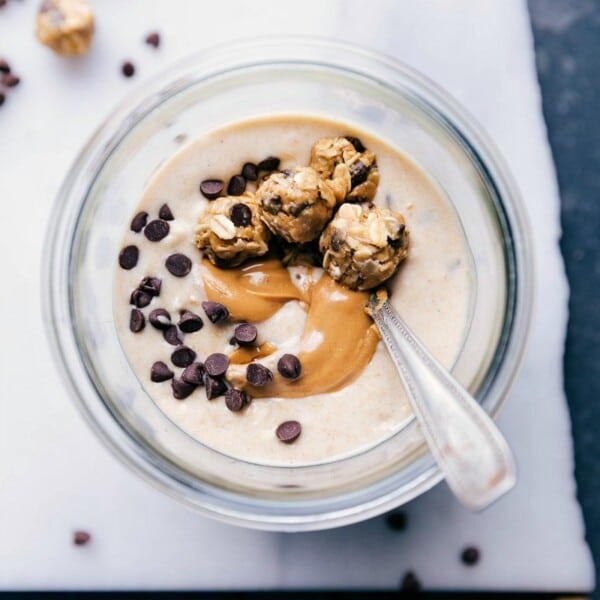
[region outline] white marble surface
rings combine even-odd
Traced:
[[[528,18],[524,2],[495,0],[331,2],[316,0],[270,2],[266,0],[206,2],[155,0],[95,0],[99,31],[91,55],[71,63],[57,58],[32,40],[34,1],[10,2],[0,13],[0,51],[24,78],[0,110],[0,259],[3,281],[0,297],[0,385],[0,588],[152,588],[395,587],[405,569],[415,569],[427,588],[590,590],[594,575],[575,493],[569,419],[562,387],[561,363],[568,291],[557,243],[560,231],[558,191],[541,111]],[[60,383],[46,345],[40,313],[39,269],[45,226],[54,195],[74,155],[100,121],[135,84],[188,53],[240,35],[276,33],[324,34],[368,45],[402,59],[441,83],[475,115],[498,145],[510,165],[535,224],[534,242],[538,263],[538,297],[530,347],[524,368],[500,421],[520,464],[520,483],[510,495],[481,515],[470,515],[457,504],[443,484],[408,506],[409,528],[404,534],[389,533],[381,519],[334,531],[304,534],[273,534],[243,530],[206,520],[140,482],[109,455],[82,421]],[[481,564],[470,570],[459,563],[458,552],[467,542],[476,544],[484,551]],[[163,33],[164,45],[157,53],[141,44],[142,35],[156,27]],[[91,545],[78,549],[69,544],[72,529],[88,528],[94,536]],[[140,69],[132,81],[120,77],[119,62],[129,56]]]

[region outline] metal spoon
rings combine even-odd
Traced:
[[[417,418],[430,449],[451,490],[463,505],[472,510],[482,510],[512,488],[516,481],[516,471],[513,456],[505,439],[493,421],[472,397],[439,363],[423,346],[406,325],[390,304],[385,293],[379,292],[370,296],[367,308],[379,330],[407,392],[413,411]]]

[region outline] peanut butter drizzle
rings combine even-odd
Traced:
[[[265,342],[259,346],[249,347],[238,347],[229,354],[229,359],[231,364],[246,364],[257,358],[262,358],[271,355],[277,350],[276,346],[268,342]]]
[[[300,397],[335,391],[343,388],[359,376],[374,354],[379,338],[376,328],[365,312],[368,293],[353,291],[342,286],[325,274],[305,292],[300,291],[291,281],[288,271],[275,258],[255,261],[237,269],[220,269],[205,261],[201,264],[205,290],[209,300],[223,303],[229,310],[234,319],[260,322],[273,314],[286,302],[293,299],[302,300],[307,303],[307,319],[300,343],[298,357],[302,366],[302,376],[295,381],[287,380],[278,374],[269,357],[263,363],[273,371],[273,381],[262,388],[256,388],[245,384],[245,389],[254,397]],[[237,350],[229,356],[233,365],[243,365],[255,358],[250,350],[245,356]]]

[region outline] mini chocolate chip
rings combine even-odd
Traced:
[[[166,342],[174,346],[178,346],[182,343],[182,339],[180,338],[179,333],[176,326],[172,325],[163,331],[163,336]]]
[[[405,513],[401,511],[395,511],[386,515],[386,523],[389,528],[396,531],[404,531],[406,528],[407,518]]]
[[[366,149],[359,138],[351,136],[344,136],[354,147],[357,152],[364,152]]]
[[[0,59],[0,72],[3,73],[10,73],[11,69],[9,63],[4,59]]]
[[[199,386],[203,385],[205,372],[204,365],[200,362],[193,362],[184,369],[181,376],[182,380],[188,383]]]
[[[350,166],[351,186],[353,188],[362,183],[366,180],[369,172],[369,170],[365,164],[359,160]]]
[[[222,304],[217,302],[207,301],[202,302],[202,306],[209,320],[213,323],[217,323],[225,321],[229,318],[229,312],[227,308]]]
[[[162,308],[158,308],[151,311],[149,315],[149,320],[152,325],[157,329],[161,330],[165,330],[172,325],[171,320],[171,315],[166,309]]]
[[[251,324],[247,323],[242,323],[235,328],[234,333],[234,338],[237,343],[241,346],[248,346],[253,345],[257,338],[257,330],[255,326]]]
[[[292,176],[292,170],[290,169],[283,169],[279,172],[282,174],[286,177],[288,177]]]
[[[73,544],[80,546],[85,545],[90,542],[91,538],[91,534],[85,531],[81,530],[73,531]]]
[[[237,412],[243,409],[249,402],[248,396],[244,391],[237,389],[233,388],[229,388],[225,394],[225,403],[227,408],[233,412]]]
[[[282,423],[277,427],[276,431],[276,435],[279,440],[285,443],[291,443],[295,441],[300,435],[302,430],[301,424],[297,421],[292,420],[290,421],[286,421]]]
[[[138,233],[146,226],[148,217],[148,212],[142,211],[135,215],[131,222],[130,227],[132,231]]]
[[[139,285],[139,289],[153,296],[159,296],[161,291],[162,281],[159,277],[146,277],[142,279]]]
[[[152,299],[152,295],[138,288],[131,293],[130,299],[130,304],[134,305],[138,308],[143,308],[147,306],[151,303]]]
[[[298,217],[309,205],[310,204],[303,202],[305,203],[294,203],[290,205],[289,211],[293,216]]]
[[[270,156],[259,162],[257,166],[259,170],[266,171],[272,171],[277,170],[280,164],[280,160],[278,157]]]
[[[192,364],[196,357],[196,353],[190,348],[186,346],[181,346],[176,349],[171,355],[171,360],[175,366],[179,367],[184,368]]]
[[[258,363],[251,363],[247,365],[246,374],[246,380],[252,385],[258,387],[262,387],[268,384],[273,379],[272,372],[266,367]]]
[[[165,221],[169,221],[174,220],[174,217],[172,212],[167,203],[163,204],[159,210],[159,218]]]
[[[177,277],[184,277],[190,273],[192,266],[192,262],[186,255],[179,253],[171,254],[166,260],[165,265],[168,271],[173,275]]]
[[[214,179],[209,179],[201,182],[200,185],[200,192],[209,200],[213,200],[217,198],[222,192],[224,187],[224,183],[222,180]]]
[[[242,169],[241,174],[247,181],[256,181],[258,178],[258,167],[254,163],[248,162],[243,165]]]
[[[461,554],[461,559],[464,564],[468,566],[472,566],[479,562],[480,557],[480,553],[479,549],[473,546],[469,546],[464,549]]]
[[[180,400],[184,399],[191,395],[196,388],[196,386],[179,379],[174,378],[171,382],[173,396],[177,399]]]
[[[124,61],[126,62],[123,62],[121,67],[121,71],[124,76],[128,78],[133,76],[135,73],[135,68],[132,62],[128,61]]]
[[[281,210],[282,206],[282,201],[280,196],[273,196],[262,201],[264,209],[270,213],[275,215]]]
[[[133,245],[129,245],[122,249],[119,255],[119,264],[123,269],[128,270],[133,269],[137,265],[139,257],[139,250],[137,246]]]
[[[157,361],[152,365],[150,379],[154,382],[163,382],[168,380],[174,377],[173,371],[162,361]]]
[[[243,194],[245,190],[246,186],[246,181],[244,177],[240,175],[233,175],[229,181],[227,191],[228,195],[233,196],[239,196]]]
[[[186,310],[181,313],[180,320],[178,324],[180,330],[185,333],[192,333],[200,330],[203,326],[203,322],[200,316],[188,310]]]
[[[167,236],[169,232],[170,228],[169,224],[165,221],[158,219],[152,221],[147,224],[144,230],[144,234],[148,240],[153,242],[157,242],[161,240]]]
[[[210,400],[222,395],[226,392],[227,388],[226,384],[219,378],[212,377],[208,373],[204,373],[204,384],[206,392],[206,396],[208,400]]]
[[[11,73],[5,73],[2,77],[2,84],[7,87],[11,88],[17,86],[20,82],[20,78]]]
[[[131,310],[130,319],[130,330],[134,333],[139,333],[144,329],[145,325],[145,318],[143,313],[139,310],[135,308]]]
[[[213,377],[217,377],[225,374],[229,365],[229,359],[227,355],[220,353],[213,353],[206,358],[204,362],[204,366],[206,371],[209,375]]]
[[[404,575],[402,579],[400,588],[402,591],[415,592],[421,591],[422,587],[421,583],[413,571],[407,571]]]
[[[230,212],[230,218],[233,223],[236,227],[244,227],[250,225],[252,217],[252,213],[249,207],[242,203],[237,203],[231,207]]]
[[[295,355],[289,354],[283,354],[279,360],[278,359],[277,368],[280,374],[284,377],[288,379],[296,379],[300,376],[301,372],[301,364],[299,360]]]
[[[158,48],[160,44],[160,36],[158,32],[152,32],[147,35],[145,39],[145,43],[155,48]]]

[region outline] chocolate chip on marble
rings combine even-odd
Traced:
[[[207,399],[211,400],[226,393],[227,387],[222,379],[210,376],[207,372],[204,375],[204,385]]]
[[[168,234],[170,230],[169,224],[165,221],[157,219],[148,223],[144,229],[144,234],[149,241],[156,242],[160,241],[165,238]]]
[[[398,531],[404,531],[406,528],[407,520],[406,513],[399,511],[395,511],[386,515],[385,520],[388,527],[393,530]]]
[[[231,207],[230,212],[230,218],[233,223],[236,227],[244,227],[250,225],[252,218],[252,213],[249,207],[242,203],[237,203]]]
[[[222,304],[217,302],[207,301],[202,302],[202,307],[206,314],[209,320],[214,324],[225,321],[229,318],[229,312],[227,308]]]
[[[152,299],[152,295],[142,290],[143,289],[136,288],[131,294],[130,299],[130,303],[138,308],[143,308],[147,306],[151,303]]]
[[[302,429],[301,425],[298,421],[290,420],[282,423],[277,427],[276,431],[276,435],[279,440],[285,443],[292,443],[300,436]]]
[[[1,79],[1,83],[5,86],[9,88],[16,87],[20,82],[20,78],[12,73],[4,73]]]
[[[258,178],[258,167],[254,163],[248,162],[243,165],[241,172],[241,175],[248,181],[256,181]]]
[[[175,277],[185,277],[190,273],[192,266],[192,261],[185,255],[181,253],[175,253],[166,258],[165,265],[168,271]]]
[[[192,384],[186,382],[180,379],[174,378],[171,382],[173,396],[178,400],[182,400],[186,398],[191,395],[196,388],[196,386]]]
[[[134,333],[139,333],[144,329],[145,325],[145,318],[143,313],[139,310],[135,308],[131,310],[130,319],[130,330]]]
[[[131,61],[126,61],[122,63],[121,67],[121,71],[124,76],[128,78],[132,77],[135,73],[135,67]]]
[[[227,408],[232,411],[235,412],[241,411],[246,405],[250,403],[249,396],[242,390],[237,389],[233,388],[229,388],[225,394],[225,403]]]
[[[357,152],[364,152],[366,149],[359,138],[352,136],[344,136],[354,147]]]
[[[257,337],[257,330],[255,326],[251,324],[247,323],[242,323],[235,328],[234,333],[234,338],[237,343],[241,346],[249,346],[253,345],[256,341]]]
[[[0,59],[0,73],[10,73],[11,69],[10,65],[9,64],[5,59],[1,58]]]
[[[146,226],[148,217],[148,213],[144,211],[141,211],[134,216],[131,222],[130,227],[132,231],[138,233]]]
[[[243,194],[245,190],[246,186],[246,179],[241,175],[233,175],[229,181],[227,191],[228,195],[233,196],[239,196]]]
[[[159,296],[161,290],[162,284],[162,280],[157,277],[146,277],[142,279],[139,285],[139,289],[147,293],[152,296]]]
[[[128,245],[121,250],[119,256],[119,264],[122,268],[126,270],[130,270],[134,268],[137,264],[139,259],[139,248],[134,245]]]
[[[300,376],[301,372],[301,364],[299,360],[295,355],[289,354],[285,354],[280,357],[277,364],[277,368],[279,372],[284,378],[291,379],[296,379]]]
[[[209,200],[213,200],[217,198],[222,192],[224,187],[224,183],[222,180],[214,179],[209,179],[201,182],[200,185],[200,192]]]
[[[182,340],[180,336],[176,326],[172,325],[163,331],[163,336],[166,342],[174,346],[178,346],[182,344]]]
[[[203,385],[205,372],[204,365],[200,362],[194,362],[187,366],[182,373],[181,377],[183,381],[194,385],[199,386]]]
[[[151,370],[150,379],[154,382],[163,382],[173,378],[174,374],[167,364],[162,361],[157,361],[152,365]]]
[[[204,367],[209,376],[217,377],[225,374],[229,365],[229,359],[227,355],[220,353],[213,353],[206,358],[204,362]]]
[[[203,322],[200,316],[188,310],[184,310],[180,315],[180,319],[178,325],[180,330],[185,333],[192,333],[200,330],[203,326]]]
[[[419,592],[422,588],[421,582],[413,571],[407,571],[404,575],[401,581],[400,588],[402,591],[413,592]]]
[[[272,171],[277,170],[280,164],[280,160],[278,157],[270,156],[259,162],[257,166],[259,170],[264,171]]]
[[[271,371],[266,367],[258,363],[250,363],[246,369],[246,380],[252,385],[256,387],[263,387],[272,381],[273,376]]]
[[[196,357],[196,353],[190,348],[186,346],[181,346],[176,349],[171,355],[171,360],[175,366],[179,367],[184,368],[192,364]]]
[[[170,313],[166,309],[162,308],[158,308],[151,311],[149,315],[149,320],[152,325],[157,329],[161,330],[165,330],[172,325]]]
[[[469,546],[464,549],[461,554],[461,559],[464,564],[468,566],[473,566],[480,561],[480,553],[479,549],[473,546]]]
[[[91,535],[88,531],[78,530],[73,532],[73,544],[80,546],[88,544],[91,540]]]
[[[165,221],[169,221],[174,220],[174,217],[172,212],[167,203],[163,204],[159,210],[159,218]]]
[[[160,44],[160,34],[157,32],[150,32],[145,38],[145,43],[153,47],[154,48],[158,48]]]

